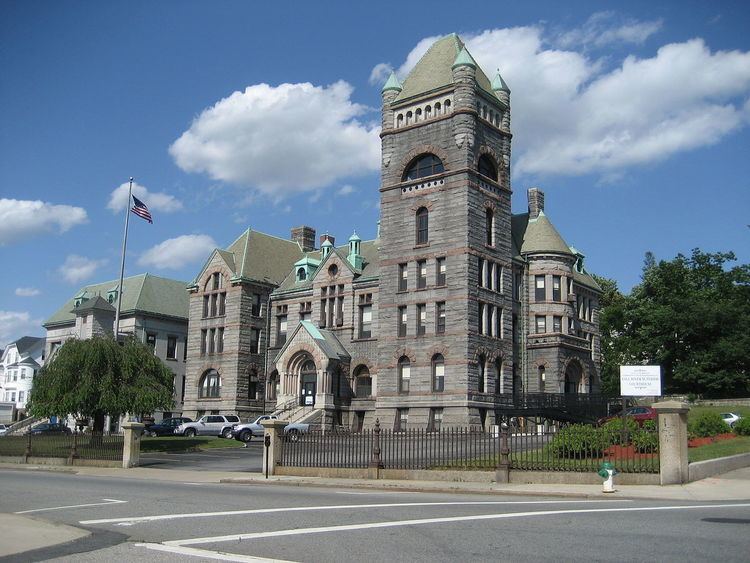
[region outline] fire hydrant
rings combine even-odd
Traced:
[[[614,476],[618,473],[613,464],[608,461],[606,461],[601,464],[600,469],[598,472],[599,476],[605,479],[603,483],[603,493],[611,493],[615,492],[613,480]]]

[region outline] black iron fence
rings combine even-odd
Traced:
[[[283,441],[281,449],[280,465],[294,467],[353,468],[378,467],[388,469],[407,469],[495,470],[501,462],[503,432],[488,432],[478,428],[444,428],[438,431],[423,429],[408,429],[400,432],[380,428],[377,423],[375,428],[356,433],[333,431],[315,431],[298,437],[297,441]],[[505,430],[505,442],[509,451],[510,468],[516,470],[565,471],[589,472],[598,470],[603,462],[610,461],[619,472],[636,473],[659,473],[658,436],[652,433],[624,438],[595,426],[573,425],[564,428],[528,425],[524,428]]]
[[[124,443],[124,436],[120,434],[74,434],[42,435],[8,436],[0,437],[0,456],[46,457],[90,460],[121,461],[123,457]]]

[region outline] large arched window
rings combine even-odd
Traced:
[[[579,387],[581,379],[581,370],[578,364],[571,362],[567,367],[565,372],[564,389],[564,394],[575,394],[579,393]]]
[[[480,174],[494,181],[498,181],[498,175],[497,170],[491,158],[486,155],[482,155],[478,162],[478,170]]]
[[[442,161],[436,156],[430,153],[426,153],[419,156],[412,160],[406,169],[402,177],[402,181],[409,181],[441,173],[445,170]]]
[[[208,277],[204,286],[203,303],[202,318],[225,316],[226,292],[224,285],[224,275],[220,272],[215,272]]]
[[[398,362],[398,389],[400,393],[408,393],[410,388],[410,362],[407,356],[402,356]]]
[[[424,207],[420,207],[416,213],[416,244],[427,244],[429,240],[429,211]]]
[[[204,374],[200,381],[199,388],[199,394],[200,398],[216,398],[220,397],[221,387],[221,380],[220,376],[216,370],[212,369]]]
[[[439,354],[435,354],[432,358],[432,388],[433,392],[443,392],[445,389],[445,364],[443,355]]]
[[[477,389],[479,393],[484,393],[485,389],[485,383],[486,375],[485,377],[486,364],[486,360],[484,356],[480,354],[478,361],[478,384]]]
[[[355,389],[356,397],[361,398],[371,397],[372,393],[372,379],[367,367],[363,365],[358,367],[355,371]]]

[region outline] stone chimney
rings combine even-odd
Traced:
[[[544,192],[537,188],[533,187],[528,189],[528,203],[529,219],[536,219],[540,213],[544,211]]]
[[[320,244],[322,245],[326,240],[330,241],[331,245],[335,246],[335,237],[330,235],[326,233],[320,236]]]
[[[315,249],[316,230],[308,226],[300,226],[291,229],[291,239],[299,244],[303,252],[309,252]]]

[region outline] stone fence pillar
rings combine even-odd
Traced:
[[[267,449],[263,444],[263,459],[262,472],[265,473],[267,468],[269,476],[275,474],[276,466],[281,462],[281,441],[283,437],[283,429],[288,423],[287,421],[275,420],[264,420],[260,423],[265,429],[264,442],[266,436],[270,437],[270,445]]]
[[[142,431],[145,426],[144,424],[135,422],[125,422],[122,426],[124,434],[123,468],[129,468],[139,466],[140,448]]]
[[[665,401],[651,405],[658,412],[659,440],[660,478],[660,485],[680,484],[688,482],[688,445],[687,422],[688,404],[677,401]]]

